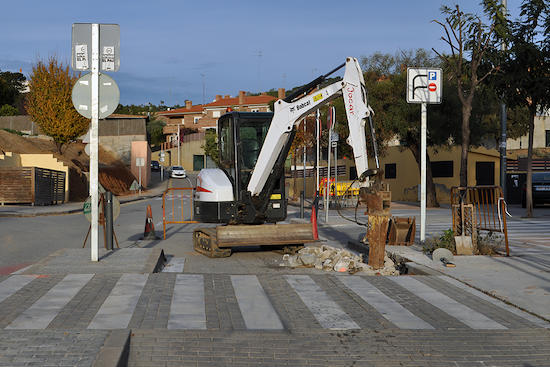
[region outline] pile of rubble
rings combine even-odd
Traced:
[[[293,255],[284,254],[283,261],[280,265],[294,268],[299,267],[313,267],[319,270],[342,272],[353,274],[357,272],[362,272],[368,275],[399,275],[399,271],[397,270],[393,261],[387,256],[385,256],[384,265],[382,269],[375,270],[363,261],[363,256],[354,254],[347,250],[324,245],[320,246],[311,246],[302,248],[297,254]]]

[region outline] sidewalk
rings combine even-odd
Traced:
[[[83,202],[68,202],[63,204],[42,206],[22,205],[8,205],[0,206],[0,217],[29,217],[55,215],[62,215],[83,212]],[[169,180],[167,177],[164,181],[160,181],[154,174],[155,179],[151,180],[150,187],[144,190],[140,194],[136,192],[130,195],[116,196],[121,204],[147,199],[161,195],[168,187]]]

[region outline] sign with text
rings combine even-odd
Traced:
[[[442,70],[439,68],[407,68],[407,103],[422,103],[437,104],[441,103],[442,89]]]
[[[119,70],[120,62],[120,28],[118,24],[99,24],[100,35],[99,48],[99,58],[100,64],[99,66],[101,71],[110,71],[114,72]],[[92,23],[74,23],[72,26],[72,51],[71,66],[74,71],[84,71],[91,70],[91,54],[92,50],[91,45],[92,39],[91,33]]]

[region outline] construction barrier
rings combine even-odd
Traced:
[[[329,185],[329,197],[338,197],[339,204],[344,207],[355,206],[358,200],[359,196],[359,186],[357,183],[353,184],[353,181],[341,181],[335,182],[334,178],[331,178]],[[327,183],[327,178],[323,178],[320,182],[320,196],[324,197],[326,189]]]
[[[472,223],[472,228],[494,232],[503,233],[505,239],[506,251],[506,256],[509,256],[509,249],[506,219],[507,212],[502,190],[501,186],[476,186],[472,187],[451,187],[451,194],[452,220],[453,230],[457,236],[463,232],[468,232],[468,228],[462,228],[461,207],[460,203],[467,204],[462,207],[466,207],[471,204],[471,209],[467,215]]]
[[[175,224],[198,223],[200,222],[192,220],[194,216],[193,212],[194,188],[168,188],[163,194],[162,200],[163,216],[163,239],[166,239],[166,224]],[[167,197],[171,203],[167,206]],[[188,206],[184,203],[188,200]]]

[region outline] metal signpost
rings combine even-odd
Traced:
[[[100,81],[104,79],[105,88],[109,82],[116,86],[113,79],[109,80],[104,78],[100,79],[100,71],[118,71],[120,63],[120,30],[118,25],[114,24],[80,23],[74,23],[72,27],[71,66],[74,71],[92,71],[85,79],[81,78],[73,90],[73,103],[78,112],[91,119],[89,152],[90,158],[90,185],[91,207],[91,261],[98,261],[98,221],[99,217],[98,202],[98,120],[109,111],[109,104],[103,101],[101,93]],[[89,91],[90,97],[85,96],[80,98],[78,89]],[[117,98],[115,106],[119,104]],[[89,87],[85,86],[87,81]]]
[[[427,118],[427,104],[437,104],[441,103],[442,89],[442,70],[438,68],[407,68],[407,103],[421,103],[421,196],[421,222],[420,241],[425,242],[426,224],[426,172]]]
[[[145,165],[145,158],[139,157],[137,158],[136,159],[136,166],[139,167],[139,195],[141,195],[142,179],[142,167],[146,166]]]

